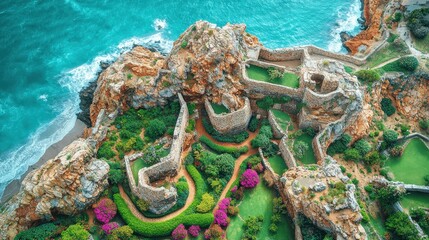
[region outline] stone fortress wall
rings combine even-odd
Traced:
[[[165,212],[175,205],[177,197],[177,190],[173,187],[167,189],[164,187],[154,187],[150,185],[153,181],[161,180],[169,176],[171,177],[177,175],[181,166],[181,156],[183,143],[186,132],[185,132],[189,119],[189,115],[187,105],[181,94],[179,92],[178,96],[181,108],[174,131],[170,152],[167,156],[160,159],[160,162],[150,167],[144,168],[141,169],[138,174],[138,183],[137,187],[131,169],[130,162],[135,160],[143,156],[143,154],[139,153],[126,157],[125,158],[126,169],[131,189],[134,195],[146,201],[150,204],[150,210],[156,214],[160,214]]]
[[[250,120],[252,113],[249,100],[246,96],[244,106],[236,111],[228,113],[218,114],[215,113],[212,106],[209,101],[205,98],[205,108],[209,117],[211,123],[215,129],[219,132],[224,134],[229,133],[239,132],[245,130]]]

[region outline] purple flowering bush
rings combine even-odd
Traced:
[[[119,227],[118,223],[116,222],[109,222],[111,223],[107,223],[101,226],[102,230],[108,235],[112,233],[111,232]]]
[[[176,229],[173,230],[172,235],[172,239],[175,240],[182,240],[186,238],[188,234],[188,232],[183,224],[181,224],[177,226]]]
[[[101,200],[100,200],[94,210],[95,216],[97,220],[103,223],[107,223],[111,221],[116,214],[117,212],[117,207],[114,202],[111,199],[105,198]]]
[[[259,182],[259,178],[258,174],[255,170],[251,169],[247,169],[243,174],[241,177],[241,179],[240,184],[245,188],[254,188]]]
[[[192,237],[196,237],[198,236],[201,229],[200,226],[196,225],[191,225],[193,226],[189,227],[188,232]]]
[[[227,211],[227,209],[231,202],[231,199],[229,198],[225,198],[221,200],[219,204],[219,210],[221,210],[225,212]]]

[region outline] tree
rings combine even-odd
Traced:
[[[378,81],[382,78],[381,77],[378,71],[371,69],[367,70],[360,70],[355,73],[359,80],[365,82],[373,82]]]
[[[265,125],[261,127],[260,130],[259,134],[264,135],[268,138],[270,139],[274,136],[273,135],[272,131],[271,126],[267,125]]]
[[[361,139],[354,144],[354,148],[358,150],[361,155],[363,156],[370,152],[372,147],[371,148],[371,144],[366,141],[367,140]]]
[[[260,99],[256,101],[257,106],[262,109],[267,110],[271,108],[273,106],[274,102],[272,98],[268,96],[266,96],[262,99]]]
[[[408,215],[402,212],[397,212],[394,214],[389,216],[386,221],[386,228],[390,231],[391,231],[401,239],[408,240],[420,239],[418,235],[418,232],[414,225],[411,222],[408,217]]]
[[[267,70],[267,71],[269,75],[269,80],[274,80],[282,78],[284,74],[285,73],[277,68],[271,67],[270,66]]]
[[[396,131],[392,130],[385,130],[383,134],[383,138],[388,145],[389,143],[389,145],[397,141],[398,135],[398,133]]]
[[[198,206],[197,207],[197,212],[203,213],[207,213],[208,212],[212,209],[215,204],[214,199],[214,197],[208,193],[204,193],[202,196],[202,200]]]
[[[145,136],[146,136],[153,140],[154,140],[160,137],[165,133],[167,129],[165,123],[162,121],[158,119],[155,119],[150,121],[147,128],[146,127]]]
[[[79,224],[69,226],[65,231],[64,230],[61,234],[61,236],[62,240],[67,240],[86,239],[90,236],[89,232],[85,230],[83,226]]]
[[[344,153],[344,159],[347,160],[352,160],[356,162],[360,160],[362,156],[357,149],[353,148],[349,149],[347,149]]]
[[[383,98],[381,102],[381,108],[386,115],[389,116],[393,115],[396,111],[395,107],[392,104],[392,103],[391,99],[387,98]]]
[[[398,189],[392,186],[387,186],[379,188],[376,191],[376,197],[379,201],[382,206],[390,206],[397,202],[402,198],[403,194],[402,192],[398,191]]]
[[[307,151],[308,151],[309,147],[310,146],[306,143],[302,141],[296,141],[293,146],[293,150],[295,154],[298,159],[302,159]]]
[[[145,150],[142,160],[149,166],[151,166],[159,162],[160,161],[160,157],[158,155],[156,150],[154,146],[153,145],[149,147]]]
[[[414,71],[418,68],[419,64],[418,59],[413,56],[406,56],[408,57],[403,57],[399,59],[399,65],[403,68],[409,71]]]
[[[218,156],[217,156],[213,164],[219,169],[219,176],[222,178],[228,178],[232,175],[234,168],[235,163],[235,159],[229,154],[222,154]]]
[[[182,224],[180,224],[173,230],[172,235],[172,239],[175,240],[182,240],[186,238],[188,234],[188,233],[184,225]]]
[[[217,210],[215,213],[214,219],[214,223],[222,227],[227,227],[229,222],[229,220],[226,212],[221,210]]]
[[[252,169],[247,169],[243,174],[241,177],[241,179],[240,184],[245,188],[254,188],[259,182],[259,177],[256,171]]]
[[[363,160],[364,162],[369,165],[373,165],[379,163],[381,159],[381,157],[378,151],[373,151],[369,153],[363,158]]]
[[[330,145],[327,150],[327,153],[332,156],[333,155],[338,153],[342,153],[348,149],[348,146],[352,138],[351,136],[347,134],[343,134],[340,138],[336,140],[331,144]]]
[[[423,119],[422,118],[419,122],[419,125],[422,130],[427,130],[429,127],[429,120]]]
[[[123,182],[125,177],[122,171],[123,170],[117,169],[110,169],[108,174],[109,180],[111,184],[115,185],[119,184]]]
[[[270,140],[266,135],[258,134],[255,138],[251,140],[251,142],[252,148],[256,148],[260,147],[262,148],[266,147],[270,144]]]
[[[131,238],[133,234],[133,230],[128,226],[122,226],[118,228],[112,231],[112,232],[108,237],[107,239],[110,240],[127,240]]]

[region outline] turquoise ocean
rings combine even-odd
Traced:
[[[356,35],[360,29],[358,19],[361,15],[361,0],[216,0],[189,0],[173,1],[169,0],[125,1],[41,0],[37,1],[11,0],[1,0],[0,5],[0,196],[9,182],[20,177],[28,167],[38,161],[48,147],[59,140],[72,129],[79,109],[78,91],[95,78],[100,70],[99,61],[113,61],[120,53],[130,50],[134,44],[149,45],[168,53],[173,41],[190,25],[198,20],[206,20],[221,26],[227,23],[246,23],[248,32],[255,34],[266,47],[275,48],[311,44],[337,52],[346,52],[342,46],[339,34],[342,30]]]

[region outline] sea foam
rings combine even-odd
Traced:
[[[139,45],[155,48],[161,52],[167,53],[171,50],[173,42],[164,38],[161,32],[155,34],[145,37],[134,37],[120,42],[111,52],[96,57],[89,63],[84,64],[65,72],[59,76],[59,82],[61,86],[67,88],[70,92],[70,98],[63,104],[57,107],[61,113],[53,120],[36,130],[28,139],[24,145],[0,155],[0,197],[3,193],[8,183],[18,178],[27,171],[28,167],[36,163],[44,153],[48,147],[62,139],[74,126],[76,119],[76,114],[79,110],[79,91],[91,82],[95,80],[101,70],[100,63],[105,62],[114,62],[121,54],[131,50],[134,46]],[[42,95],[38,98],[43,101],[47,96]]]

